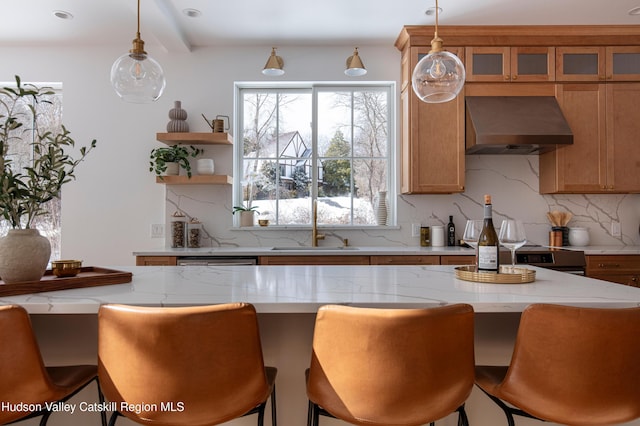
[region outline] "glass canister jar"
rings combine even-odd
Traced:
[[[175,211],[171,218],[171,248],[185,248],[186,226],[186,219],[184,215],[180,211]]]
[[[201,243],[202,223],[198,219],[194,217],[189,222],[187,225],[187,246],[190,248],[199,248]]]

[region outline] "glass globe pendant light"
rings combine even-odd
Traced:
[[[111,83],[116,92],[124,101],[134,103],[149,103],[158,99],[163,93],[166,83],[162,69],[158,62],[149,56],[144,50],[144,42],[140,37],[140,0],[138,0],[138,11],[137,30],[136,37],[133,41],[133,46],[131,50],[118,58],[114,63],[111,69]]]
[[[414,91],[421,101],[428,103],[444,103],[452,100],[460,93],[465,81],[465,70],[462,61],[455,55],[449,52],[444,51],[442,47],[443,41],[438,35],[438,0],[436,0],[435,17],[435,33],[434,38],[431,42],[431,49],[428,54],[421,59],[417,64],[412,75],[412,86]]]

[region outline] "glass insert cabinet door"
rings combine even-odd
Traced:
[[[557,47],[557,60],[556,78],[561,81],[640,81],[640,46],[611,46],[607,47]]]
[[[640,81],[640,46],[616,46],[616,47],[606,47],[606,76],[607,80],[618,81]]]
[[[467,47],[465,58],[467,69],[467,81],[488,82],[516,82],[553,81],[555,77],[555,48],[551,47]]]
[[[556,47],[556,54],[557,55],[556,62],[557,66],[556,71],[556,79],[560,81],[601,81],[605,80],[605,57],[606,47]]]

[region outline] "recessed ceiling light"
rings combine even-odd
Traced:
[[[429,16],[435,15],[436,8],[435,7],[431,7],[427,9],[425,13],[428,17]],[[442,8],[440,7],[438,7],[438,13],[441,14],[442,12]]]
[[[182,11],[186,16],[187,16],[191,18],[196,18],[201,16],[202,15],[201,11],[196,9],[191,8],[187,8]]]
[[[640,15],[640,7],[636,7],[629,10],[628,14],[633,16],[638,15]]]
[[[53,15],[60,19],[66,20],[70,20],[73,19],[73,15],[67,11],[57,10],[52,11]]]

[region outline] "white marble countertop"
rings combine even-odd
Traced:
[[[260,313],[315,313],[322,304],[344,304],[375,307],[424,307],[462,302],[471,304],[477,312],[520,312],[531,303],[553,303],[600,307],[617,307],[640,306],[640,289],[560,272],[532,267],[537,273],[536,282],[524,284],[490,284],[470,282],[456,279],[454,266],[238,266],[108,267],[114,269],[133,272],[133,281],[129,283],[0,298],[0,304],[20,304],[33,314],[95,314],[102,303],[117,303],[154,306],[177,306],[211,304],[240,301],[252,303]]]
[[[473,255],[473,249],[457,246],[453,247],[387,246],[350,246],[346,248],[326,246],[314,248],[303,246],[298,247],[288,246],[283,250],[275,250],[271,247],[214,247],[174,249],[170,248],[162,248],[134,251],[133,256],[272,256],[311,255],[365,255],[369,256],[374,255]],[[562,249],[584,251],[586,255],[606,254],[617,255],[625,254],[640,255],[640,246],[608,246],[562,247]]]

